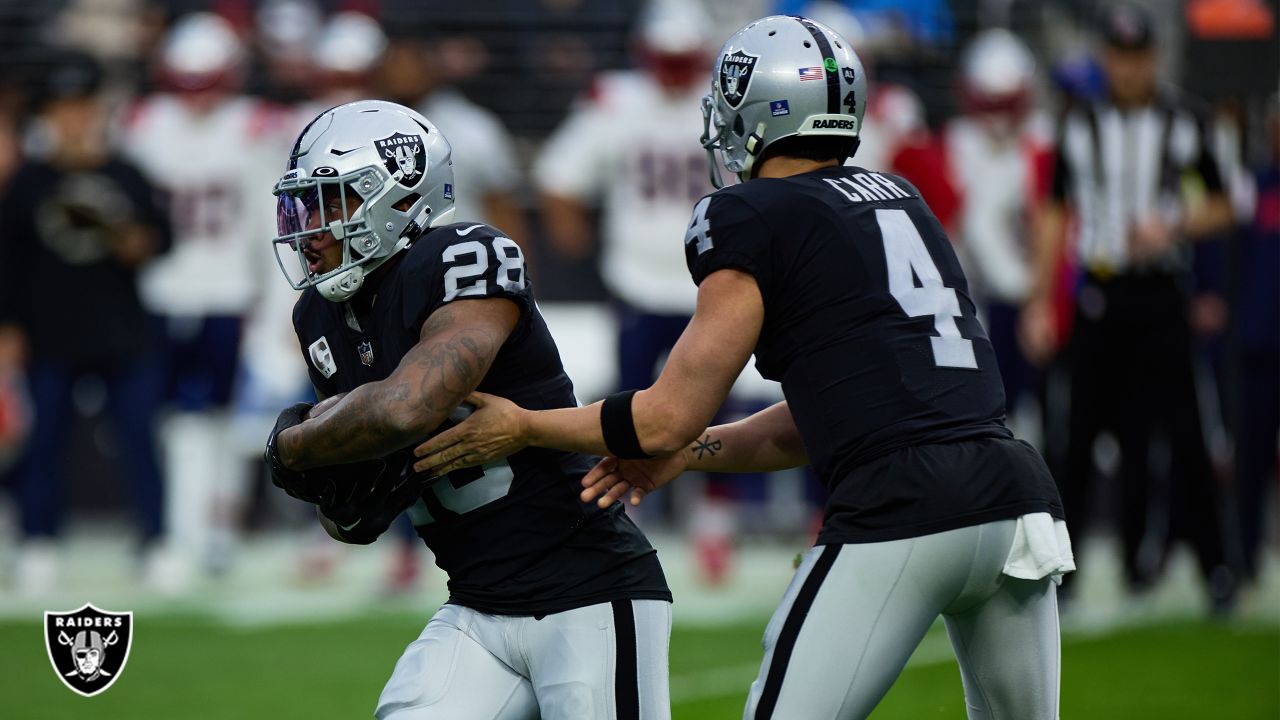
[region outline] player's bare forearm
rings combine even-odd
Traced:
[[[639,445],[647,454],[662,455],[677,452],[693,441],[711,421],[752,352],[764,321],[762,297],[753,277],[737,270],[720,270],[709,275],[699,287],[697,312],[673,349],[659,379],[652,387],[634,394],[630,411]],[[600,418],[602,402],[585,407],[529,411],[492,396],[472,397],[478,408],[465,422],[436,436],[419,446],[414,453],[421,459],[415,467],[441,474],[491,461],[530,445],[603,456],[611,453],[603,437]]]
[[[651,455],[667,454],[684,448],[704,429],[722,404],[754,348],[763,322],[763,303],[753,276],[734,270],[722,270],[707,276],[699,290],[697,308],[689,325],[674,346],[658,380],[649,388],[636,393],[632,401],[632,416],[640,446]],[[592,454],[609,454],[600,426],[600,403],[588,407],[548,411],[531,415],[527,424],[531,443]]]
[[[1037,210],[1034,227],[1031,263],[1032,277],[1028,301],[1032,303],[1045,301],[1051,293],[1054,285],[1054,275],[1061,252],[1061,244],[1064,238],[1064,222],[1065,210],[1062,204],[1052,201],[1047,201]]]
[[[1204,202],[1188,213],[1183,224],[1183,231],[1187,238],[1193,240],[1205,239],[1228,229],[1234,221],[1232,205],[1223,193],[1217,193],[1209,196]]]
[[[350,392],[324,414],[280,434],[282,460],[291,468],[302,469],[381,457],[414,443],[436,428],[480,382],[519,316],[519,309],[507,299],[460,300],[437,309],[423,324],[420,342],[405,355],[394,372],[382,381],[363,384]]]
[[[714,472],[753,472],[778,470],[799,466],[808,463],[807,453],[786,403],[780,403],[741,421],[707,429],[697,441],[675,453],[642,460],[620,460],[615,457],[604,457],[583,479],[582,502],[595,502],[601,507],[606,507],[630,494],[630,503],[637,506],[644,497],[672,481],[687,469]]]
[[[803,466],[809,462],[807,452],[786,402],[781,402],[739,421],[709,428],[695,441],[681,450],[687,456],[687,469],[708,472],[768,472]]]
[[[541,195],[541,206],[543,211],[544,223],[548,229],[551,246],[561,257],[572,260],[581,260],[587,256],[592,247],[592,234],[586,210],[581,201],[565,195],[551,193]]]

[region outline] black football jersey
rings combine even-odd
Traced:
[[[595,459],[576,454],[530,447],[490,466],[455,471],[431,486],[408,512],[420,535],[436,556],[436,563],[449,575],[450,601],[490,613],[539,615],[616,599],[672,599],[653,549],[618,505],[607,510],[579,502],[580,481]],[[550,409],[577,405],[571,382],[563,370],[558,350],[536,305],[519,246],[493,228],[482,224],[456,224],[433,229],[388,263],[395,264],[346,304],[327,301],[313,289],[305,290],[294,309],[294,323],[315,386],[322,395],[331,396],[388,376],[418,340],[423,323],[438,307],[460,298],[506,298],[520,306],[521,317],[477,389],[507,398],[527,409]],[[355,308],[372,304],[364,315]]]
[[[977,318],[959,262],[943,229],[912,185],[898,177],[843,165],[781,179],[759,179],[722,189],[697,203],[685,240],[688,265],[697,284],[715,270],[733,268],[753,275],[762,295],[766,318],[755,351],[756,366],[764,377],[779,381],[814,467],[831,494],[827,522],[843,529],[828,541],[850,542],[887,539],[972,523],[973,519],[1050,509],[1057,501],[1056,490],[1038,455],[1031,460],[1004,424],[1005,399],[993,349]],[[979,468],[898,468],[865,477],[858,471],[904,448],[973,440],[998,441],[992,447],[1008,445],[1009,467],[987,462]],[[833,520],[834,513],[855,514]]]

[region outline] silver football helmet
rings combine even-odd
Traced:
[[[754,163],[769,146],[781,139],[796,136],[840,136],[853,138],[855,148],[867,101],[867,82],[862,64],[849,42],[829,28],[802,16],[771,16],[750,23],[732,35],[721,50],[714,68],[711,93],[703,98],[704,132],[700,140],[708,155],[711,181],[716,188],[724,187],[714,153],[718,150],[726,168],[745,181],[751,178]]]
[[[291,153],[288,172],[276,183],[278,236],[273,240],[279,266],[296,290],[315,286],[324,298],[336,302],[346,301],[360,289],[367,274],[408,245],[426,229],[449,223],[454,210],[453,175],[450,144],[435,126],[415,110],[387,101],[363,100],[334,107],[321,113],[302,131]],[[308,269],[315,257],[313,245],[330,235],[342,244],[342,259],[338,267],[319,272]]]

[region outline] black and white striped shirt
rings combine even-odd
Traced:
[[[1128,255],[1130,228],[1152,214],[1170,225],[1181,222],[1184,207],[1184,183],[1197,177],[1204,192],[1215,193],[1222,190],[1222,182],[1202,120],[1175,101],[1163,98],[1144,107],[1124,110],[1105,103],[1077,108],[1066,115],[1060,129],[1052,189],[1054,199],[1072,206],[1076,212],[1077,255],[1082,268],[1112,273],[1138,269],[1177,269],[1181,264],[1177,250],[1144,268],[1137,268]]]

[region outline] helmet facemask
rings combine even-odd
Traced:
[[[362,285],[365,274],[381,263],[375,262],[389,255],[365,218],[364,209],[382,195],[396,187],[395,183],[387,183],[380,168],[368,167],[353,173],[323,178],[286,177],[276,184],[278,234],[273,244],[278,264],[296,291],[316,285],[327,298],[339,294],[349,297]],[[323,261],[322,249],[330,239],[340,243],[342,256],[338,265],[326,270],[321,266],[314,269],[310,266]],[[401,230],[409,224],[407,216]]]
[[[762,122],[758,124],[753,135],[744,137],[745,127],[742,114],[729,110],[732,121],[727,120],[724,111],[728,106],[714,92],[703,97],[702,106],[704,129],[700,142],[708,156],[709,178],[714,188],[720,189],[725,186],[720,170],[720,164],[744,181],[749,178],[757,154],[749,149],[759,150],[765,126]]]

